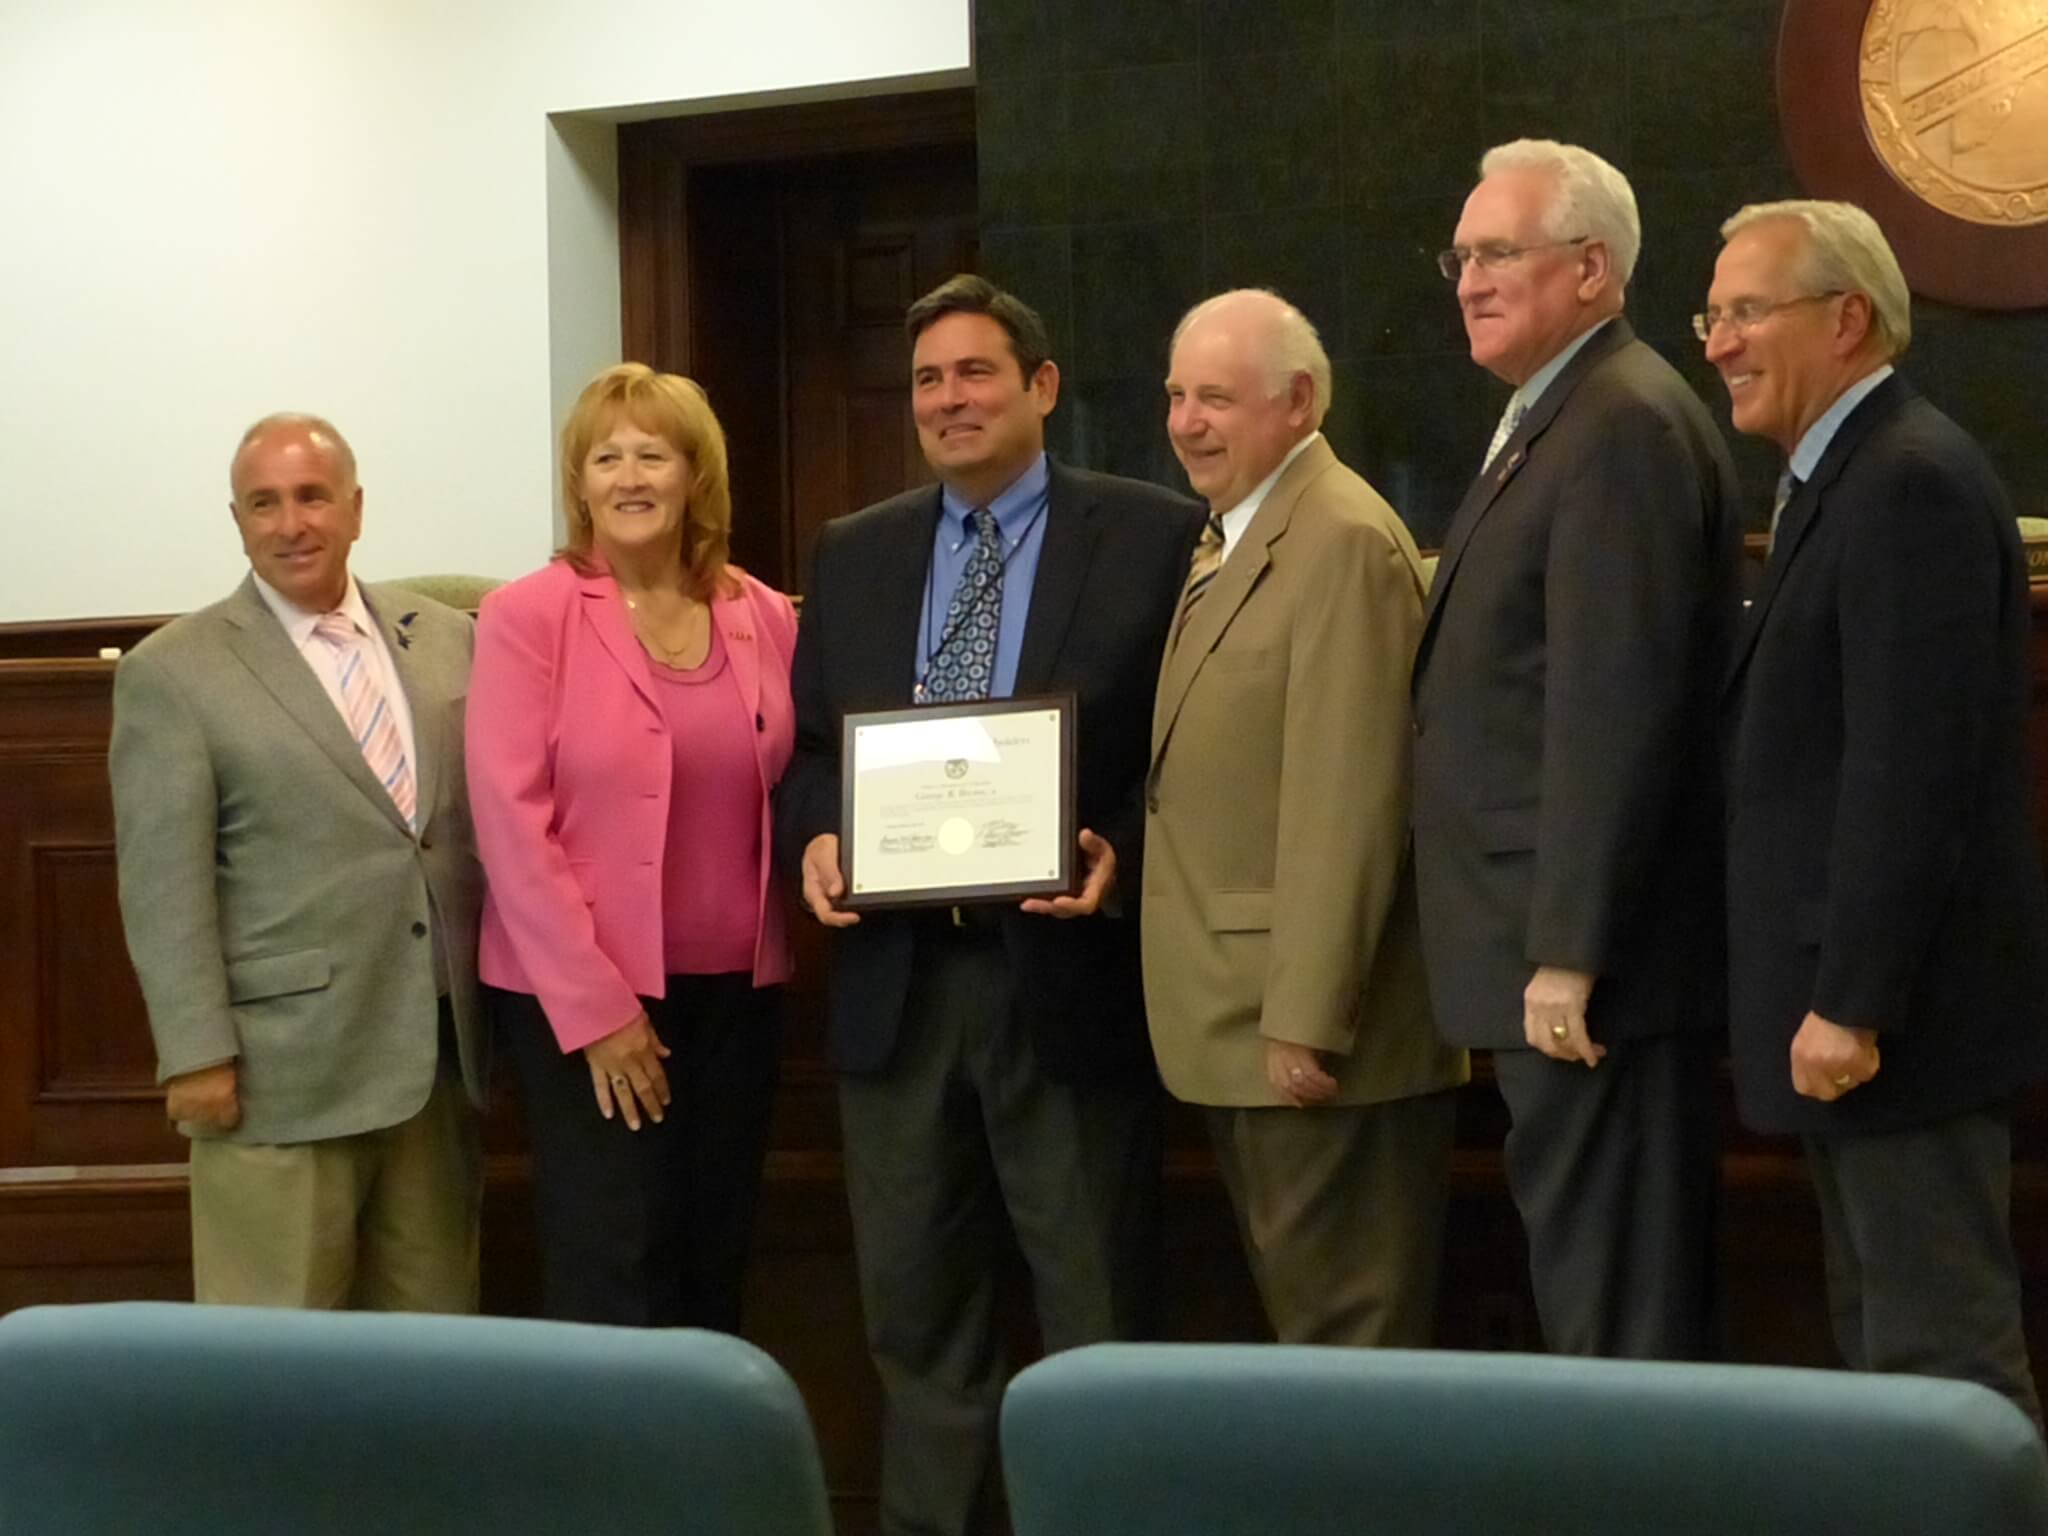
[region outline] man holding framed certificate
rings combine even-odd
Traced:
[[[798,745],[777,801],[777,854],[801,875],[804,904],[829,931],[828,1051],[839,1074],[846,1171],[868,1339],[884,1391],[882,1530],[965,1534],[986,1525],[1005,1361],[993,1309],[1004,1212],[1031,1269],[1040,1330],[1048,1350],[1146,1333],[1154,1311],[1160,1101],[1145,1028],[1135,915],[1151,705],[1158,663],[1202,516],[1195,504],[1151,485],[1072,469],[1046,459],[1043,428],[1060,386],[1041,320],[1027,305],[976,277],[955,277],[911,306],[912,404],[921,446],[940,482],[828,523],[819,538],[793,665]]]

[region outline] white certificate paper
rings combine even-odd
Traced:
[[[1072,873],[1072,699],[995,700],[846,717],[843,745],[844,799],[841,850],[850,907],[930,905],[1013,898],[1068,890]]]

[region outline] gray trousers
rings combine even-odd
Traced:
[[[1717,1038],[1706,1034],[1677,1034],[1613,1042],[1599,1067],[1560,1062],[1530,1049],[1494,1052],[1494,1071],[1512,1120],[1503,1155],[1507,1180],[1527,1233],[1533,1289],[1545,1343],[1554,1354],[1682,1360],[1710,1358],[1719,1350],[1716,1221],[1718,1198],[1718,1127],[1713,1094]]]
[[[2004,1108],[1973,1112],[1901,1131],[1836,1138],[1806,1138],[1805,1147],[1820,1206],[1830,1307],[1836,1341],[1848,1365],[1860,1370],[1931,1375],[1975,1381],[2003,1393],[2040,1425],[2041,1413],[2023,1334],[2019,1278],[2010,1225],[2011,1116]]]
[[[867,1337],[883,1391],[881,1527],[886,1536],[964,1536],[985,1528],[992,1506],[996,1417],[1009,1369],[994,1305],[1005,1213],[1028,1266],[1045,1350],[1147,1335],[1155,1319],[1161,1107],[1154,1084],[1056,1084],[1039,1072],[1028,1033],[1014,1018],[1009,960],[998,935],[971,929],[949,936],[934,924],[922,929],[897,1049],[883,1071],[839,1079],[846,1173]]]

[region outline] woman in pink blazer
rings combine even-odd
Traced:
[[[467,709],[467,773],[478,844],[489,883],[479,944],[486,1001],[519,1077],[533,1155],[548,1314],[617,1324],[738,1329],[743,1269],[777,1073],[781,985],[791,973],[782,900],[770,870],[770,800],[794,744],[789,672],[796,624],[789,599],[727,563],[730,505],[724,435],[700,388],[689,380],[630,363],[604,371],[582,393],[564,429],[561,460],[569,540],[548,567],[490,593],[482,607]]]

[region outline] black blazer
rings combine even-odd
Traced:
[[[1731,1037],[1740,1114],[1755,1129],[1828,1135],[1898,1128],[1997,1102],[2048,1068],[2048,901],[2028,784],[2029,604],[2013,508],[1980,448],[1895,374],[1855,408],[1783,515],[1770,564],[1737,646],[1726,696]],[[1879,1030],[1880,1072],[1832,1105],[1798,1097],[1790,1084],[1788,1045],[1809,1009],[1839,1024]]]
[[[1152,701],[1164,645],[1204,515],[1199,505],[1156,486],[1053,464],[1042,547],[1014,686],[1017,694],[1070,691],[1077,695],[1077,806],[1079,823],[1100,833],[1117,852],[1120,915],[1062,921],[999,908],[1019,1017],[1031,1032],[1040,1065],[1052,1078],[1153,1073],[1140,978],[1136,903],[1142,880],[1143,782],[1147,770]],[[777,857],[794,873],[811,838],[840,831],[840,722],[845,712],[909,706],[920,608],[940,503],[939,489],[927,486],[829,523],[821,531],[792,668],[798,731],[794,756],[777,795]],[[914,958],[914,915],[871,911],[854,927],[829,934],[828,1047],[834,1066],[857,1073],[885,1068],[896,1040]]]
[[[1617,317],[1582,348],[1527,415],[1454,516],[1432,590],[1414,676],[1415,842],[1424,949],[1439,1028],[1456,1045],[1522,1047],[1522,991],[1538,963],[1597,974],[1587,1023],[1600,1041],[1722,1026],[1716,707],[1737,606],[1738,486],[1726,443],[1683,378]]]

